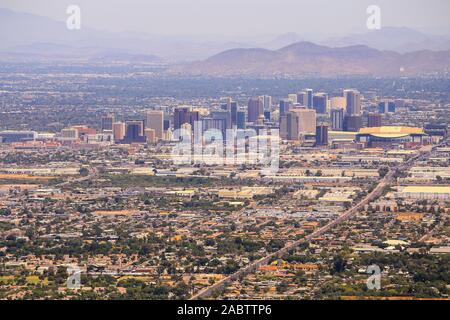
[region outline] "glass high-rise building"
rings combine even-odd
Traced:
[[[359,92],[357,90],[353,89],[347,89],[349,90],[344,90],[344,96],[346,99],[346,114],[349,116],[357,116],[361,115],[361,96]]]
[[[263,102],[264,106],[263,106],[265,111],[270,111],[272,106],[272,97],[268,95],[264,95],[263,98]]]
[[[313,108],[313,89],[305,89],[306,97],[307,101],[306,99],[306,106],[309,108]]]
[[[231,121],[231,126],[236,126],[237,124],[237,118],[238,106],[237,102],[233,101],[231,102],[230,103],[230,111],[229,109]]]
[[[199,121],[199,115],[198,111],[192,111],[192,107],[179,107],[174,110],[174,129],[180,129],[182,125],[187,123],[191,125],[191,128],[194,128],[194,125],[195,121]]]
[[[328,145],[328,126],[326,125],[320,125],[316,127],[316,145]]]
[[[128,144],[133,143],[144,143],[146,142],[146,138],[144,135],[144,121],[142,120],[133,120],[129,121],[126,121],[125,126],[125,134],[124,139],[120,142]]]
[[[393,101],[385,100],[379,103],[379,112],[382,113],[395,113],[396,109],[396,103]]]
[[[246,127],[246,115],[245,111],[241,110],[242,111],[237,111],[237,129],[245,129]]]
[[[113,123],[115,122],[115,118],[113,114],[112,114],[105,116],[101,118],[101,131],[112,131],[113,129]]]
[[[333,131],[343,131],[344,129],[344,110],[342,109],[332,109],[331,112],[331,127]]]
[[[318,93],[313,96],[313,107],[316,111],[316,112],[320,114],[324,114],[327,113],[328,95],[324,93]]]
[[[254,122],[259,119],[260,116],[263,115],[264,110],[263,103],[262,99],[259,97],[255,97],[257,98],[253,98],[249,99],[248,106],[248,122]]]
[[[353,132],[358,132],[362,127],[362,116],[358,115],[348,115],[344,117],[344,131]]]
[[[282,99],[279,104],[279,108],[280,116],[287,114],[292,107],[293,105],[289,99]]]

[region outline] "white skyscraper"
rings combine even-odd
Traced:
[[[347,89],[349,90],[344,90],[344,96],[346,100],[346,114],[349,115],[357,115],[357,116],[361,115],[361,96],[359,92],[357,90],[353,89]]]
[[[272,104],[272,97],[267,95],[265,95],[263,96],[264,110],[268,111],[271,110]]]

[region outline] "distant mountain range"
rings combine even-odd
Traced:
[[[380,30],[340,37],[327,38],[322,36],[294,33],[249,37],[201,36],[166,36],[132,32],[115,33],[97,30],[83,26],[81,30],[73,31],[67,29],[64,22],[36,15],[8,10],[0,8],[0,61],[57,61],[67,59],[81,61],[122,61],[178,64],[169,71],[177,73],[231,75],[238,74],[324,74],[328,75],[341,74],[395,74],[403,67],[405,74],[414,74],[423,72],[440,71],[448,67],[448,50],[450,50],[450,36],[439,36],[429,35],[407,28],[385,27]]]
[[[181,65],[172,68],[171,72],[175,74],[182,74],[216,76],[317,76],[364,75],[386,76],[415,75],[426,73],[450,71],[450,50],[437,52],[424,50],[402,54],[391,51],[382,51],[362,45],[335,48],[318,45],[308,42],[299,42],[277,50],[257,49],[235,49],[226,51],[202,61]]]
[[[319,41],[320,44],[336,47],[358,45],[365,45],[380,50],[389,50],[403,53],[424,50],[441,51],[450,50],[450,36],[427,35],[418,31],[404,27],[384,27],[379,30],[371,31],[359,34],[354,34],[346,36],[327,39],[323,41]]]
[[[16,57],[20,61],[24,59],[40,59],[47,58],[62,59],[71,57],[89,59],[100,52],[118,53],[122,55],[126,53],[144,55],[157,56],[169,62],[189,61],[207,58],[212,55],[231,48],[253,46],[247,43],[225,39],[217,40],[209,38],[177,36],[164,36],[133,32],[126,32],[116,33],[96,30],[82,25],[81,30],[68,30],[64,22],[32,14],[17,12],[0,8],[0,61],[6,59],[10,60]]]

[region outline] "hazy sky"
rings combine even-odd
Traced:
[[[382,26],[405,26],[424,31],[445,34],[450,34],[450,0],[283,0],[0,0],[0,7],[37,14],[64,21],[67,16],[65,11],[68,5],[73,4],[80,5],[83,25],[103,30],[116,31],[135,31],[155,34],[210,35],[215,34],[235,36],[274,34],[289,32],[330,35],[365,31],[367,17],[366,10],[369,5],[378,5],[381,9]]]

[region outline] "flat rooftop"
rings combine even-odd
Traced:
[[[401,192],[408,193],[440,193],[445,194],[450,193],[450,186],[405,186],[401,191]]]

